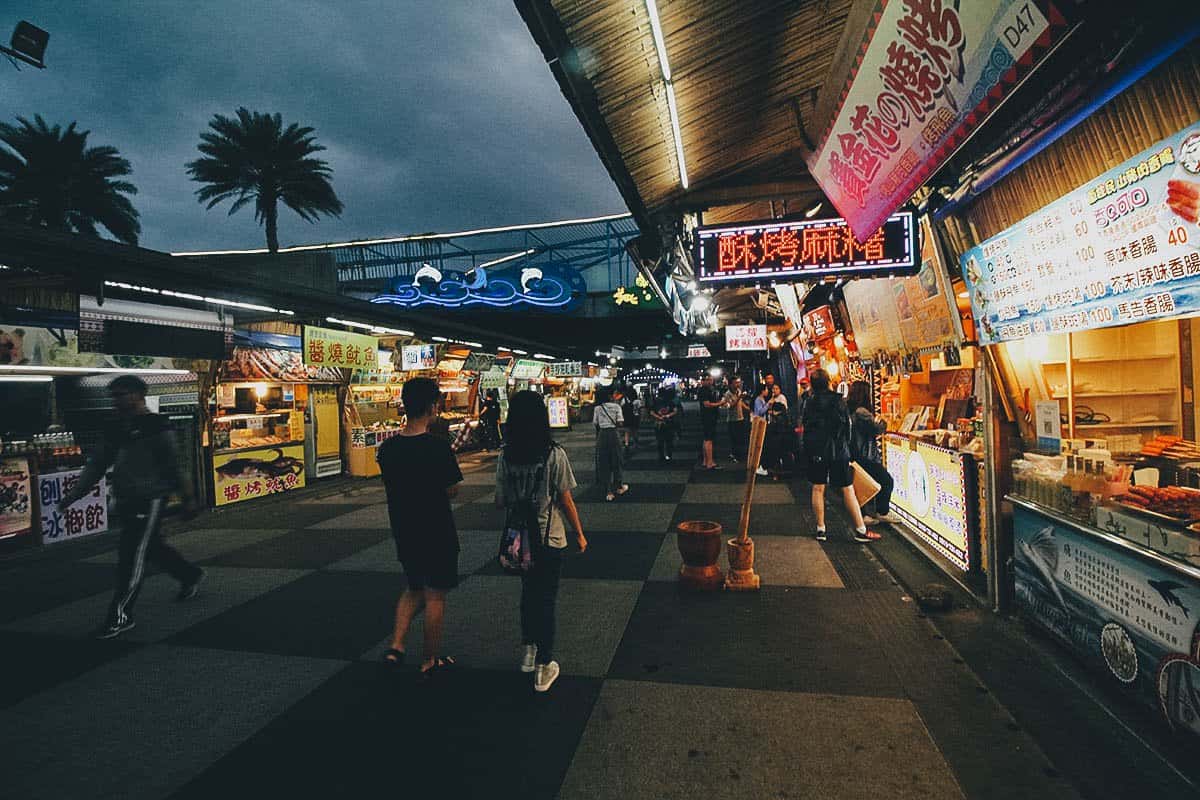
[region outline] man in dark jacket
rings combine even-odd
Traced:
[[[853,471],[851,466],[850,441],[851,426],[847,407],[842,397],[831,389],[828,374],[819,368],[810,375],[812,395],[806,404],[803,419],[803,444],[808,463],[807,477],[812,484],[812,505],[816,520],[816,538],[820,541],[827,540],[824,505],[826,483],[842,490],[843,499],[854,526],[853,539],[864,544],[872,540],[863,521],[860,507],[853,489]]]
[[[147,385],[137,377],[126,375],[113,379],[109,387],[119,418],[105,434],[101,447],[92,457],[78,480],[60,501],[59,508],[62,512],[96,484],[109,468],[113,469],[112,487],[120,526],[119,556],[116,587],[106,622],[97,634],[100,639],[114,638],[136,626],[129,616],[140,589],[146,560],[150,559],[181,583],[178,600],[188,600],[195,596],[205,573],[201,568],[187,561],[162,539],[160,529],[168,495],[176,491],[183,495],[185,513],[191,513],[194,505],[190,490],[180,476],[169,424],[163,417],[150,412],[145,401]]]

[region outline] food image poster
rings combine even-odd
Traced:
[[[1200,124],[1195,123],[1080,186],[1021,221],[962,254],[961,263],[982,345],[1032,336],[1129,324],[1150,319],[1186,316],[1200,310]]]
[[[1200,735],[1200,663],[1197,636],[1197,615],[1200,611],[1200,580],[1142,558],[1020,506],[1014,506],[1014,565],[1016,600],[1021,610],[1078,653],[1089,665],[1117,685],[1131,689],[1141,701],[1159,710],[1175,731]]]
[[[31,531],[34,510],[31,476],[28,459],[21,457],[0,459],[0,539],[16,536]]]
[[[215,503],[220,506],[299,488],[305,486],[304,453],[303,443],[278,447],[272,447],[221,454],[213,456],[213,471]]]

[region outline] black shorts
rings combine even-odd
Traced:
[[[446,550],[438,552],[401,552],[397,541],[398,558],[402,565],[409,589],[416,591],[428,588],[445,591],[456,588],[458,584],[458,554],[456,550]]]
[[[718,423],[716,416],[710,418],[701,418],[702,430],[702,438],[706,441],[711,441],[715,440]]]
[[[811,458],[806,471],[806,478],[813,484],[827,484],[837,488],[847,487],[853,485],[853,472],[849,461],[835,460],[831,461],[823,458]]]

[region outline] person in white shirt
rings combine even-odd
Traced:
[[[613,400],[613,391],[608,388],[603,388],[597,392],[598,403],[595,408],[594,421],[597,434],[596,457],[596,482],[606,490],[606,501],[612,501],[617,495],[623,495],[629,490],[629,486],[623,482],[622,468],[623,455],[620,435],[623,417],[621,405]]]

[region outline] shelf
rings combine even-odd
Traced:
[[[245,414],[247,413],[218,416],[213,418],[213,423],[230,422],[240,420],[281,416],[286,415],[291,413],[292,409],[281,410],[259,413]]]
[[[1152,428],[1171,427],[1179,425],[1179,422],[1175,420],[1159,420],[1147,422],[1127,423],[1116,422],[1112,423],[1086,424],[1076,423],[1075,427],[1076,435],[1081,431],[1093,429],[1136,428]],[[1067,428],[1067,424],[1063,422],[1062,427]]]
[[[1077,358],[1073,359],[1073,363],[1120,363],[1143,361],[1148,360],[1164,360],[1177,358],[1177,354],[1173,353],[1165,353],[1161,354],[1152,354],[1131,356],[1122,358],[1118,358],[1103,356]],[[1066,360],[1049,360],[1041,362],[1043,366],[1056,365],[1066,365]]]
[[[1119,397],[1146,396],[1157,396],[1174,395],[1178,394],[1178,390],[1171,389],[1167,390],[1133,391],[1123,392],[1074,393],[1074,398],[1096,398]],[[1056,394],[1051,396],[1054,399],[1067,399],[1067,394]]]

